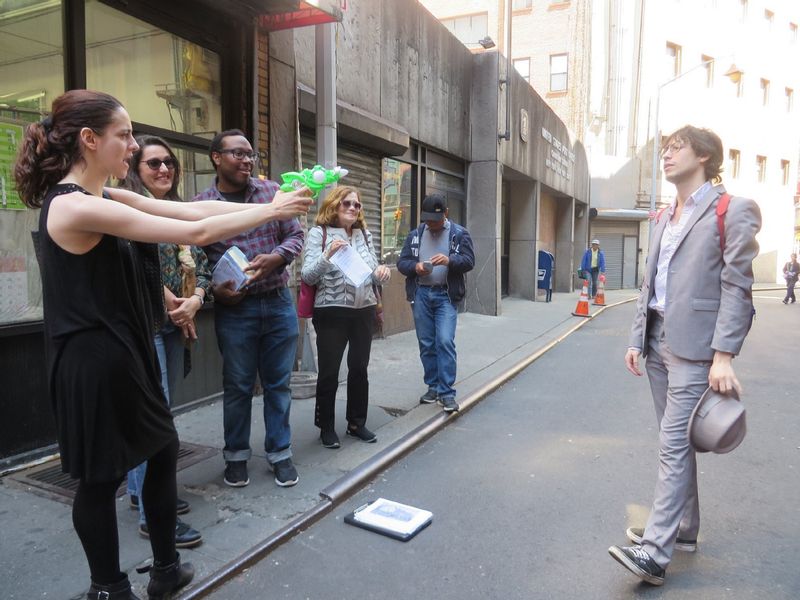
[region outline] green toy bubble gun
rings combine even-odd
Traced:
[[[280,186],[280,190],[284,192],[290,192],[305,186],[312,191],[312,198],[317,199],[319,192],[326,187],[335,183],[348,174],[348,170],[341,167],[337,166],[332,169],[326,169],[320,165],[316,165],[310,169],[304,169],[300,172],[288,172],[280,175],[284,183]]]

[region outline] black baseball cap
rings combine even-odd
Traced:
[[[447,201],[443,194],[435,193],[425,197],[422,203],[420,219],[423,221],[440,221],[444,220],[447,209]]]

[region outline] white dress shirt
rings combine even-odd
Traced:
[[[649,308],[655,310],[663,316],[668,299],[666,295],[670,261],[676,249],[678,242],[681,238],[685,225],[696,208],[698,199],[702,198],[712,187],[711,181],[707,181],[686,199],[678,222],[673,224],[672,220],[678,200],[673,203],[662,217],[666,217],[668,220],[662,234],[660,249],[657,261],[657,268],[654,281],[654,293],[648,305]]]

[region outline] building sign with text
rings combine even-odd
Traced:
[[[571,180],[572,166],[575,161],[575,154],[571,150],[569,145],[560,141],[551,134],[546,128],[542,127],[541,132],[542,138],[548,143],[545,147],[545,167],[553,171],[567,180]]]

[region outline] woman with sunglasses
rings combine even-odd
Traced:
[[[237,205],[221,202],[178,203],[153,200],[125,190],[103,188],[109,178],[125,179],[130,157],[138,149],[127,112],[114,97],[91,90],[72,90],[55,99],[50,117],[26,127],[13,174],[21,198],[29,208],[40,208],[37,255],[41,269],[48,388],[54,410],[62,470],[79,480],[73,503],[72,520],[89,564],[92,580],[88,600],[137,600],[126,574],[120,570],[115,495],[127,471],[145,460],[149,461],[141,499],[148,519],[153,560],[147,592],[150,600],[166,598],[193,579],[192,565],[182,564],[175,547],[177,435],[161,386],[153,337],[164,309],[156,243],[166,240],[201,246],[277,219],[287,219],[306,213],[311,203],[308,190],[276,196],[270,205]]]
[[[211,287],[211,276],[206,255],[200,247],[168,243],[159,243],[159,257],[167,317],[162,328],[156,333],[154,338],[161,374],[161,383],[168,406],[172,404],[179,380],[188,374],[191,367],[189,344],[197,338],[194,319],[197,312],[210,297]],[[166,141],[156,136],[146,135],[135,138],[139,148],[131,158],[127,177],[120,182],[119,187],[160,200],[181,202],[178,190],[181,172],[179,161]],[[139,535],[149,538],[149,531],[140,497],[146,471],[146,462],[128,472],[127,486],[131,507],[139,511]],[[202,534],[180,519],[176,521],[176,546],[180,548],[192,548],[202,543]],[[178,515],[188,513],[191,506],[184,500],[178,497],[176,507]]]
[[[341,446],[335,430],[335,401],[340,366],[345,347],[348,346],[347,406],[346,410],[347,434],[368,443],[375,442],[378,437],[366,427],[368,403],[368,368],[377,300],[373,285],[388,282],[390,274],[388,267],[379,264],[366,223],[358,193],[353,187],[339,186],[328,194],[318,212],[315,226],[308,233],[301,276],[304,283],[317,286],[312,321],[317,335],[318,371],[316,394],[315,425],[321,429],[320,439],[323,447],[335,449]],[[330,259],[345,246],[351,246],[372,271],[372,275],[358,286],[353,285]]]

